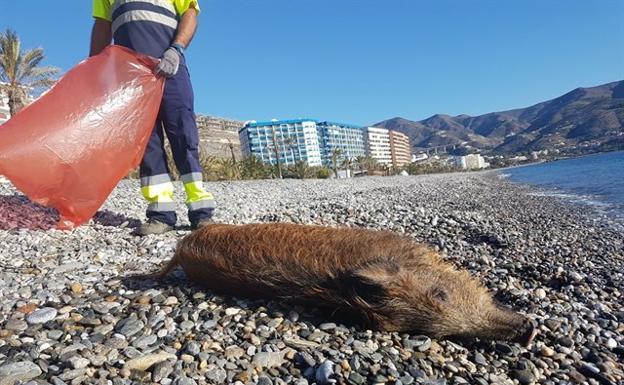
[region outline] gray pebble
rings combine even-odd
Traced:
[[[213,367],[207,370],[205,376],[209,381],[213,383],[218,384],[224,383],[227,377],[227,373],[224,369],[214,366]]]
[[[126,337],[130,337],[136,334],[142,330],[144,326],[145,326],[143,322],[134,318],[129,318],[122,321],[123,325],[119,330],[120,333]]]
[[[52,320],[56,317],[58,313],[56,309],[49,307],[38,309],[31,313],[27,316],[26,321],[30,324],[42,324],[48,322]]]
[[[331,360],[326,360],[318,367],[315,374],[315,378],[318,385],[323,385],[332,384],[337,381],[333,378],[334,374],[334,364]]]
[[[525,385],[529,385],[534,383],[535,379],[532,372],[530,370],[526,369],[524,370],[515,370],[511,371],[511,377],[517,380],[520,384]]]
[[[16,319],[9,319],[5,324],[4,328],[7,330],[20,332],[25,330],[28,328],[28,324],[25,321]]]
[[[273,381],[268,377],[264,376],[261,376],[257,379],[259,380],[255,383],[258,385],[273,385]]]

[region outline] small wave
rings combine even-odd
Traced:
[[[511,177],[511,174],[505,173],[499,173],[498,176],[500,179],[506,179]]]
[[[577,194],[567,192],[563,192],[552,190],[542,190],[530,193],[529,195],[533,196],[537,196],[552,197],[561,199],[590,206],[600,212],[607,212],[615,209],[615,205],[599,200],[596,196]]]
[[[583,205],[599,214],[605,214],[620,218],[624,217],[624,152],[618,152],[552,162],[538,165],[512,169],[502,171],[512,175],[508,178],[514,182],[533,186],[538,188],[533,190],[535,196],[549,196],[569,202]]]

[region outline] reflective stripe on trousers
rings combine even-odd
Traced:
[[[141,178],[141,188],[142,194],[149,204],[148,211],[175,211],[174,196],[174,186],[168,173],[154,176]],[[214,197],[211,193],[206,191],[203,185],[202,177],[201,173],[193,173],[193,175],[186,175],[181,177],[187,197],[186,202],[189,211],[191,211],[208,208],[214,209],[216,205]]]
[[[141,191],[143,196],[148,202],[147,212],[170,212],[175,211],[174,192],[174,186],[170,178],[169,174],[162,174],[153,176],[141,178]]]
[[[202,182],[191,182],[183,184],[185,189],[187,197],[186,203],[190,210],[194,210],[202,208],[215,208],[214,196],[210,193],[205,190]]]
[[[181,179],[184,185],[187,198],[186,203],[188,207],[189,211],[193,211],[206,208],[213,209],[216,207],[213,194],[210,193],[205,190],[203,184],[202,173],[195,172],[181,176]]]

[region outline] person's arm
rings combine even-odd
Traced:
[[[193,8],[189,8],[183,15],[178,26],[177,32],[171,47],[164,52],[163,56],[154,71],[157,75],[161,75],[169,78],[176,75],[179,69],[181,59],[185,50],[192,40],[197,28],[197,10]]]
[[[189,8],[183,15],[178,26],[177,34],[172,44],[178,44],[184,47],[184,48],[188,47],[193,38],[196,31],[198,22],[197,21],[198,11],[194,8]]]
[[[111,43],[112,39],[112,22],[103,19],[96,18],[92,29],[91,40],[90,53],[90,57],[98,54]]]

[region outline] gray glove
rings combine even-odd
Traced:
[[[169,47],[165,52],[159,62],[154,71],[155,74],[163,76],[167,78],[173,77],[178,71],[180,63],[181,56],[179,52],[173,47]]]

